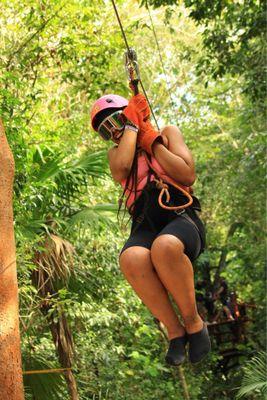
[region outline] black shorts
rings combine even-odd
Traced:
[[[185,212],[179,215],[173,211],[163,209],[158,202],[159,189],[156,188],[154,182],[150,182],[145,188],[135,204],[132,220],[132,224],[130,236],[124,245],[120,254],[125,250],[133,246],[139,246],[150,249],[154,240],[161,235],[170,234],[181,240],[184,245],[184,251],[191,261],[195,260],[203,250],[205,245],[205,231],[204,226],[197,214],[196,210],[200,210],[200,206],[197,198],[193,196],[194,200],[193,205],[187,208]],[[183,194],[175,188],[170,186],[169,189],[172,203],[176,205],[186,204],[187,200]]]

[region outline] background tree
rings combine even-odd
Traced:
[[[213,1],[205,0],[185,0],[183,3],[189,11],[189,17],[193,19],[197,25],[202,26],[203,47],[204,53],[201,57],[197,65],[197,72],[205,78],[207,86],[210,78],[217,79],[230,72],[233,76],[241,76],[243,79],[242,83],[243,91],[255,102],[254,106],[264,110],[264,106],[266,91],[265,55],[266,51],[266,2],[259,0],[237,1],[228,2],[223,0],[217,0]],[[148,4],[158,7],[165,5],[169,5],[168,13],[177,11],[173,6],[179,4],[179,0],[146,0],[141,2],[142,5]]]
[[[13,198],[12,194],[14,174],[14,160],[7,141],[3,124],[0,118],[0,163],[1,167],[0,172],[0,348],[1,358],[0,381],[0,394],[2,399],[19,400],[24,400],[22,381],[21,359],[18,308],[18,289],[16,271],[16,258],[13,223]]]

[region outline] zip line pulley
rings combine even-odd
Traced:
[[[130,82],[130,86],[134,91],[134,95],[138,94],[138,83],[140,83],[141,87],[149,105],[150,109],[158,130],[159,130],[159,126],[152,107],[147,95],[146,91],[143,85],[142,80],[140,76],[139,69],[136,52],[129,46],[125,32],[115,3],[115,0],[111,0],[114,10],[115,14],[117,18],[125,45],[127,50],[124,55],[125,61],[125,66],[128,79]],[[133,77],[134,79],[130,78]]]
[[[138,94],[139,90],[138,89],[138,84],[140,81],[140,73],[138,64],[137,60],[137,56],[136,52],[133,48],[129,48],[129,50],[125,51],[124,56],[126,74],[127,78],[129,81],[134,90],[134,95]]]

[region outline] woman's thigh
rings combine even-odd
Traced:
[[[160,231],[156,237],[167,234],[172,235],[179,239],[183,243],[184,247],[184,253],[188,256],[191,261],[194,261],[198,256],[200,252],[201,248],[201,239],[198,230],[195,225],[183,217],[182,216],[178,216],[169,223]]]
[[[140,229],[139,228],[136,232],[132,233],[124,245],[120,253],[120,257],[122,255],[125,250],[134,247],[139,246],[137,247],[144,248],[150,250],[153,242],[157,234],[157,233],[153,232],[150,230],[144,229],[146,230]]]

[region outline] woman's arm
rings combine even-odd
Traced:
[[[185,143],[182,135],[180,131],[177,127],[173,126],[167,126],[162,132],[163,137],[165,136],[168,141],[168,148],[161,144],[156,141],[153,145],[153,152],[155,157],[160,164],[164,169],[170,176],[172,178],[178,182],[186,186],[191,186],[194,182],[196,177],[195,174],[194,163],[192,155]]]
[[[109,149],[108,154],[109,165],[113,179],[118,182],[121,182],[122,180],[127,178],[130,172],[132,165],[136,149],[137,132],[129,129],[126,129],[123,134],[118,145]]]

